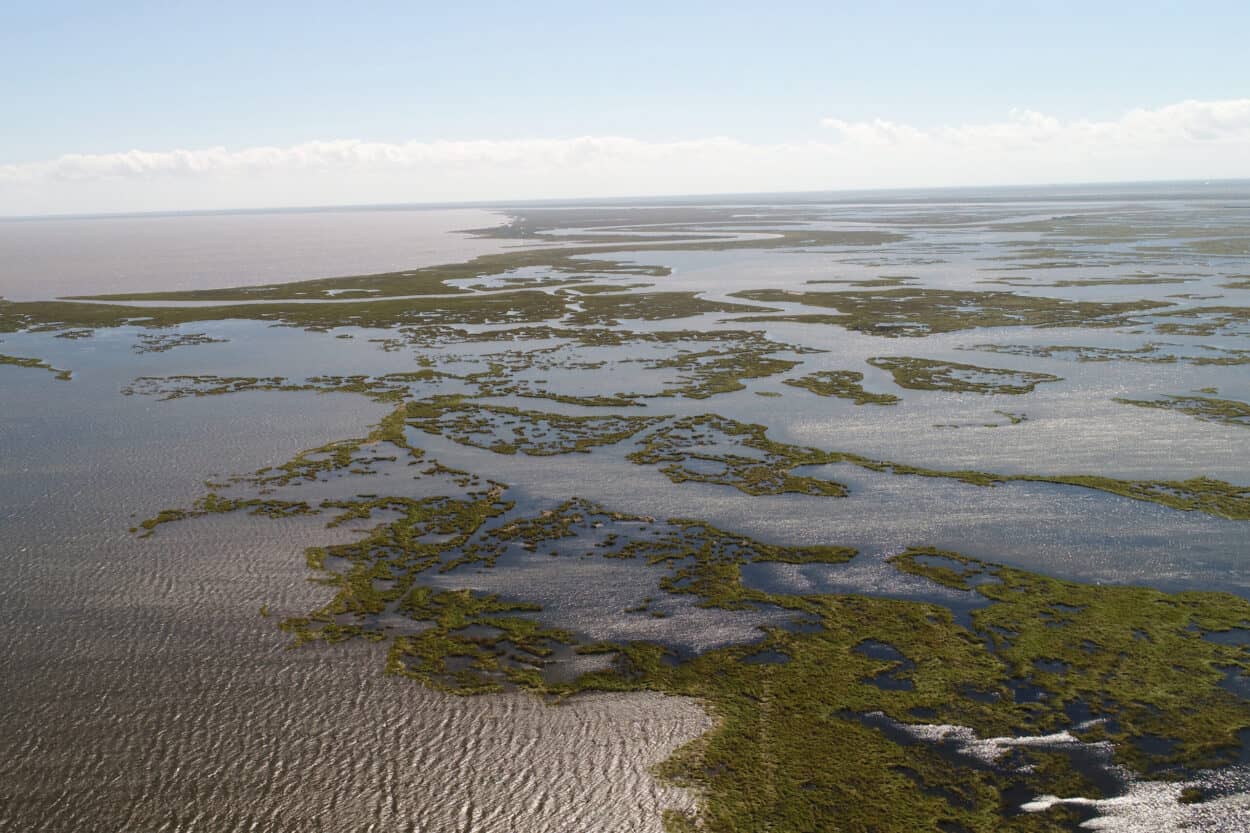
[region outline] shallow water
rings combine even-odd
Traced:
[[[0,808],[0,828],[7,830],[515,830],[518,819],[546,830],[655,830],[660,807],[693,806],[690,796],[655,783],[646,768],[707,728],[708,720],[694,703],[655,695],[599,696],[551,707],[521,693],[464,699],[380,675],[378,657],[347,647],[292,651],[260,607],[284,617],[324,600],[324,590],[308,583],[301,548],[354,537],[309,523],[222,517],[199,520],[142,541],[127,533],[132,511],[141,516],[194,498],[202,475],[281,461],[296,451],[350,433],[379,416],[380,408],[355,397],[315,394],[245,395],[194,400],[194,408],[100,394],[101,406],[84,413],[31,391],[43,380],[33,373],[7,384],[0,473],[7,579],[0,591],[5,623],[0,652],[0,739],[7,750],[0,775],[9,786]]]
[[[0,220],[0,297],[16,300],[35,300],[76,295],[178,290],[226,286],[245,286],[321,277],[378,272],[459,261],[516,244],[488,238],[471,238],[454,232],[499,225],[500,214],[476,209],[362,209],[295,212],[251,212],[97,218]]]

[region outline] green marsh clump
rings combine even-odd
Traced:
[[[305,303],[295,300],[267,303],[224,303],[212,306],[127,306],[123,304],[64,301],[15,302],[0,300],[0,332],[48,331],[129,326],[162,328],[191,323],[230,320],[254,320],[324,332],[339,327],[385,328],[429,324],[444,326],[534,324],[568,318],[568,323],[613,325],[621,318],[633,318],[652,321],[689,317],[706,313],[768,312],[770,308],[705,300],[694,292],[616,293],[589,295],[531,290],[508,290],[490,293],[468,293],[446,297],[411,297]]]
[[[1044,705],[1036,700],[1026,721],[1036,733],[1055,730],[1064,724],[1064,708],[1079,704],[1113,723],[1096,726],[1098,738],[1114,740],[1118,757],[1139,771],[1158,764],[1219,765],[1240,745],[1236,734],[1246,726],[1246,702],[1221,686],[1229,669],[1250,672],[1250,649],[1243,645],[1222,645],[1206,636],[1250,626],[1250,602],[1227,594],[1210,592],[1165,593],[1147,588],[1082,584],[997,565],[938,550],[912,549],[893,559],[897,568],[952,588],[974,592],[992,603],[971,612],[973,630],[1007,666],[1012,677],[1046,692]],[[1148,755],[1128,741],[1136,737],[1175,738],[1179,746],[1170,754]],[[925,563],[932,558],[952,566]]]
[[[1006,420],[1005,422],[993,422],[943,423],[934,424],[934,428],[954,429],[974,427],[979,428],[994,428],[1018,425],[1028,421],[1027,414],[996,409],[992,413]]]
[[[1004,481],[1041,482],[1089,488],[1137,500],[1151,502],[1182,511],[1196,511],[1231,520],[1250,520],[1250,487],[1244,487],[1205,477],[1192,478],[1184,481],[1144,480],[1123,480],[1093,475],[1016,475],[1002,478]]]
[[[744,389],[743,380],[767,377],[792,370],[800,362],[772,357],[768,353],[787,348],[766,341],[762,344],[743,343],[724,349],[712,349],[701,351],[684,351],[670,358],[655,360],[647,364],[652,369],[673,369],[678,371],[680,381],[662,392],[662,396],[681,396],[694,399],[700,399]]]
[[[638,292],[634,293],[618,293],[584,296],[577,299],[581,309],[570,313],[567,319],[568,323],[581,326],[618,326],[621,319],[652,321],[687,318],[709,313],[741,313],[755,311],[760,308],[741,304],[712,301],[703,298],[694,292]]]
[[[222,343],[228,343],[229,339],[214,338],[205,333],[184,333],[158,334],[140,333],[132,349],[134,353],[166,352],[178,347]]]
[[[1229,670],[1250,671],[1248,649],[1207,639],[1208,634],[1250,627],[1250,603],[1219,593],[1168,593],[1063,581],[938,550],[912,549],[892,560],[895,568],[981,598],[966,627],[943,604],[843,594],[768,593],[744,582],[742,567],[755,562],[836,565],[855,556],[854,549],[832,545],[790,547],[764,543],[696,520],[662,520],[615,512],[577,498],[530,516],[515,517],[499,483],[458,498],[361,497],[322,504],[336,523],[377,521],[354,542],[309,549],[308,564],[332,598],[317,610],[281,621],[296,643],[359,639],[387,644],[386,671],[447,691],[472,694],[515,687],[554,697],[589,691],[651,690],[700,698],[717,722],[711,731],[661,765],[664,777],[701,790],[700,813],[681,822],[702,830],[909,830],[945,825],[970,831],[1065,830],[1075,819],[1065,808],[1020,816],[1008,802],[1011,795],[1078,794],[1105,797],[1062,755],[1038,751],[990,765],[953,759],[935,746],[901,738],[871,716],[878,715],[904,726],[920,722],[965,725],[982,737],[1038,735],[1066,728],[1086,740],[1112,740],[1118,762],[1137,772],[1216,765],[1235,753],[1238,733],[1250,725],[1250,705],[1221,686]],[[430,587],[421,576],[466,567],[489,570],[512,545],[557,556],[637,559],[660,573],[649,598],[630,609],[651,612],[656,590],[700,605],[748,614],[763,607],[789,612],[802,627],[762,626],[757,639],[689,655],[655,642],[598,642],[543,622],[542,608],[521,598]],[[703,420],[687,425],[685,437],[721,432],[758,452],[773,450],[761,426],[719,425]],[[607,666],[575,677],[553,673],[569,653],[604,655]],[[1068,711],[1078,705],[1103,722],[1074,725]],[[1147,754],[1136,740],[1168,738],[1166,751]],[[212,495],[202,508],[246,509],[250,501],[221,503]],[[886,653],[862,650],[865,643],[888,646]]]
[[[418,573],[438,566],[444,556],[463,547],[484,523],[507,512],[513,505],[501,499],[502,487],[496,485],[460,498],[442,496],[422,499],[391,497],[326,502],[326,506],[340,511],[330,524],[366,521],[382,511],[393,517],[379,523],[354,542],[310,550],[309,562],[321,572],[315,580],[335,593],[328,603],[310,614],[285,620],[282,627],[296,636],[298,643],[313,640],[336,641],[359,636],[379,640],[387,638],[388,626],[379,622],[377,616],[388,611],[403,613],[402,601],[413,591]]]
[[[680,330],[636,332],[595,328],[578,330],[550,330],[545,337],[563,340],[564,344],[527,351],[483,355],[498,371],[493,378],[487,372],[464,378],[478,385],[482,396],[512,395],[586,406],[636,407],[646,404],[639,400],[678,397],[701,399],[745,389],[744,380],[763,378],[791,370],[799,362],[775,357],[777,353],[806,354],[820,351],[796,345],[774,342],[756,331],[722,330],[707,332]],[[620,364],[639,366],[649,371],[674,371],[675,377],[646,392],[619,392],[595,395],[562,394],[538,387],[536,382],[518,381],[515,374],[524,370],[576,371],[609,369]],[[657,355],[621,357],[590,362],[580,359],[577,348],[630,347],[634,346],[656,349]]]
[[[1069,583],[932,550],[910,551],[896,565],[986,599],[965,630],[941,604],[848,595],[789,596],[765,593],[743,585],[739,568],[752,560],[844,561],[852,551],[836,548],[808,555],[782,550],[693,521],[657,522],[610,512],[581,500],[495,529],[482,540],[488,549],[519,540],[536,549],[558,544],[566,555],[640,558],[664,572],[660,590],[694,597],[703,605],[741,611],[760,605],[786,608],[810,623],[801,630],[765,626],[758,641],[681,657],[658,642],[596,643],[544,624],[536,605],[468,591],[431,590],[418,583],[395,602],[398,608],[432,627],[392,637],[387,670],[451,692],[478,693],[513,686],[562,697],[584,691],[654,690],[700,698],[718,722],[708,735],[679,751],[660,768],[664,777],[701,789],[700,829],[833,830],[872,822],[879,829],[904,831],[951,820],[971,830],[1063,830],[1073,819],[1062,812],[1016,818],[1004,796],[1071,792],[1074,783],[1099,798],[1066,758],[1031,755],[995,766],[958,763],[925,744],[904,743],[864,718],[878,712],[904,724],[926,721],[967,725],[984,737],[1034,735],[1069,727],[1092,740],[1112,739],[1119,762],[1140,773],[1163,766],[1205,766],[1227,760],[1237,746],[1237,732],[1250,724],[1250,706],[1220,686],[1226,667],[1247,668],[1246,650],[1205,640],[1202,635],[1250,624],[1250,604],[1221,594],[1176,594]],[[557,650],[610,655],[610,667],[556,683],[545,674]],[[930,569],[909,567],[925,555],[959,560],[949,579]],[[1145,755],[1132,741],[1158,735],[1176,741],[1165,755]],[[1073,728],[1066,706],[1080,703],[1107,722]],[[362,584],[352,605],[376,611],[383,600]],[[382,638],[387,635],[339,626],[327,638]],[[866,641],[890,646],[898,657],[882,658],[858,650]],[[1021,685],[1045,693],[1041,698],[1014,696]],[[749,662],[763,653],[786,658],[784,662]],[[885,688],[876,682],[888,675],[899,683]],[[644,524],[627,538],[618,531]]]
[[[0,354],[0,366],[6,365],[27,368],[45,370],[53,374],[57,380],[68,381],[72,379],[72,371],[56,368],[41,359],[21,357]]]
[[[414,620],[429,623],[429,627],[417,633],[396,636],[388,654],[387,672],[415,679],[429,686],[460,694],[473,694],[500,691],[507,685],[536,689],[542,687],[542,673],[556,649],[573,645],[575,637],[566,630],[541,626],[536,620],[515,614],[535,614],[542,609],[531,603],[503,601],[497,596],[468,591],[435,591],[418,584],[401,599],[397,610]]]
[[[1229,366],[1250,364],[1250,350],[1203,345],[1187,348],[1179,344],[1150,342],[1137,348],[1116,348],[1070,345],[977,344],[963,349],[1012,355],[1068,359],[1080,362],[1105,362],[1120,361],[1151,364],[1169,364],[1182,363],[1197,366]],[[1205,351],[1197,353],[1180,352],[1183,349]]]
[[[1206,396],[1192,396],[1166,395],[1163,399],[1143,400],[1116,397],[1115,402],[1146,408],[1177,411],[1194,417],[1200,420],[1250,428],[1250,404],[1236,400],[1224,399]]]
[[[489,545],[471,551],[491,565],[507,544],[516,542],[531,552],[545,551],[553,555],[593,555],[606,558],[643,559],[649,565],[667,570],[658,586],[670,594],[697,596],[699,606],[738,609],[766,600],[765,596],[742,586],[740,567],[747,563],[836,564],[850,560],[857,551],[843,546],[778,546],[728,532],[701,521],[675,518],[662,523],[653,518],[610,511],[592,502],[575,497],[535,517],[514,520],[485,534],[484,539]],[[584,546],[569,542],[585,539]]]
[[[160,525],[212,514],[222,514],[245,510],[251,515],[273,518],[315,514],[317,510],[305,502],[265,499],[261,498],[241,499],[224,497],[214,492],[210,492],[195,502],[190,509],[162,509],[157,515],[142,521],[139,526],[131,530],[143,538],[150,537]]]
[[[404,420],[409,425],[430,434],[445,436],[458,443],[506,454],[521,453],[532,456],[546,456],[587,451],[596,446],[617,444],[662,421],[664,417],[606,415],[567,415],[519,409],[514,407],[481,403],[458,396],[443,396],[427,400],[409,402],[403,410]]]
[[[1045,288],[1060,288],[1147,285],[1168,285],[1192,282],[1197,278],[1174,277],[1150,275],[1139,275],[1116,278],[1065,279],[1042,283],[1024,279],[1002,279],[977,281],[978,283]]]
[[[768,439],[766,426],[743,423],[713,414],[680,418],[641,439],[639,449],[627,458],[638,464],[655,465],[673,482],[695,482],[731,486],[752,495],[792,493],[841,497],[850,493],[844,484],[822,478],[792,475],[792,469],[802,466],[844,464],[893,475],[949,479],[979,487],[992,487],[1012,483],[1036,482],[1091,489],[1135,500],[1150,502],[1181,511],[1196,511],[1232,520],[1250,520],[1250,488],[1202,477],[1181,481],[1117,479],[1094,475],[1068,475],[1002,474],[973,470],[942,470],[871,458],[856,454],[785,444]]]
[[[1154,313],[1154,328],[1158,333],[1172,335],[1208,337],[1213,336],[1244,336],[1250,333],[1250,307],[1213,306],[1209,307],[1194,307],[1173,311]]]
[[[567,299],[541,291],[519,291],[484,295],[470,294],[445,298],[413,298],[316,303],[225,304],[212,306],[165,307],[62,301],[18,302],[0,301],[0,332],[51,331],[129,326],[161,328],[183,324],[229,320],[255,320],[319,331],[342,327],[386,327],[437,322],[444,325],[465,324],[510,324],[533,323],[562,318],[567,310]]]
[[[148,376],[138,377],[121,390],[121,394],[154,396],[164,401],[184,398],[223,395],[255,391],[286,392],[349,393],[362,395],[379,402],[394,403],[413,397],[415,389],[447,380],[476,381],[468,377],[444,373],[427,368],[415,371],[391,373],[382,375],[314,376],[298,382],[280,376],[264,377],[197,375]]]
[[[839,456],[807,448],[776,443],[766,438],[766,427],[759,425],[747,424],[711,414],[679,418],[641,439],[639,449],[627,457],[634,463],[657,466],[674,483],[693,482],[731,486],[747,494],[756,495],[795,493],[808,495],[845,496],[850,492],[843,484],[824,479],[793,475],[791,470],[800,466],[836,462]]]
[[[252,391],[294,391],[313,390],[314,386],[289,383],[285,377],[224,377],[213,375],[177,375],[162,377],[138,377],[120,391],[124,396],[136,395],[155,396],[162,400],[173,400],[191,396],[210,396]]]
[[[1060,377],[1047,373],[983,367],[974,365],[913,357],[869,357],[868,364],[891,372],[895,383],[901,387],[914,390],[927,390],[996,395],[1000,394],[1019,395],[1030,393],[1041,383],[1061,381]]]
[[[917,279],[913,277],[903,276],[882,276],[878,278],[864,279],[816,279],[804,281],[808,285],[821,285],[838,284],[861,288],[899,287],[916,283]]]
[[[894,405],[901,401],[899,397],[891,394],[875,393],[867,391],[862,387],[863,374],[857,371],[839,370],[837,371],[817,371],[798,378],[782,380],[785,384],[805,389],[820,396],[841,398],[853,401],[857,405],[871,404],[876,405]]]
[[[1154,301],[1096,302],[1021,295],[1007,292],[985,292],[910,287],[879,291],[798,292],[775,289],[751,290],[735,293],[733,297],[768,303],[786,302],[838,310],[836,314],[791,314],[751,316],[734,319],[740,321],[791,321],[834,324],[850,330],[886,337],[921,337],[933,334],[987,327],[1025,326],[1034,327],[1106,327],[1123,325],[1132,315],[1170,305]]]

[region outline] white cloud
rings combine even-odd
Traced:
[[[1154,109],[1134,109],[1113,120],[1062,120],[1033,111],[1014,111],[1005,121],[927,128],[883,120],[856,122],[825,118],[819,140],[757,145],[723,137],[661,143],[611,136],[559,139],[446,141],[387,143],[348,139],[310,142],[284,147],[212,148],[67,155],[36,163],[0,165],[0,214],[266,206],[304,204],[477,200],[630,195],[1186,178],[1250,177],[1250,98],[1218,101],[1186,101]]]
[[[878,120],[870,122],[851,123],[831,118],[824,119],[821,124],[838,132],[844,142],[865,148],[906,146],[934,148],[938,147],[961,152],[1014,152],[1068,155],[1075,163],[1081,160],[1069,156],[1074,151],[1115,154],[1123,152],[1162,151],[1183,146],[1195,149],[1194,144],[1230,142],[1244,148],[1250,137],[1250,98],[1221,101],[1187,101],[1152,110],[1135,109],[1116,120],[1098,122],[1085,120],[1065,122],[1035,111],[1017,110],[1005,122],[947,127],[925,130]]]

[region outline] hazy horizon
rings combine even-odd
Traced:
[[[809,190],[739,191],[694,193],[608,194],[584,197],[540,197],[516,199],[501,199],[376,202],[242,206],[210,208],[195,207],[130,211],[0,215],[0,222],[106,219],[177,216],[324,212],[445,210],[457,208],[495,210],[540,206],[564,206],[726,203],[741,200],[755,202],[815,202],[848,203],[861,201],[882,202],[922,202],[931,197],[945,194],[965,198],[983,193],[986,199],[1034,201],[1056,198],[1080,198],[1072,191],[1089,190],[1091,197],[1106,198],[1108,189],[1139,189],[1191,187],[1202,189],[1250,185],[1250,176],[1245,177],[1006,183],[990,185],[949,185]],[[1193,193],[1185,196],[1217,198],[1222,195]]]

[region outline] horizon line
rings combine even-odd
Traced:
[[[0,215],[0,222],[20,222],[50,220],[94,220],[247,214],[312,213],[340,211],[387,211],[441,210],[462,208],[497,209],[545,206],[623,205],[656,202],[693,201],[798,197],[808,198],[861,195],[931,194],[935,192],[988,192],[1027,189],[1141,187],[1189,185],[1204,187],[1250,184],[1250,177],[1226,178],[1044,182],[977,185],[904,186],[793,191],[710,192],[690,194],[625,194],[585,197],[542,197],[518,199],[377,203],[354,203],[225,208],[160,209],[147,211],[134,211]]]

